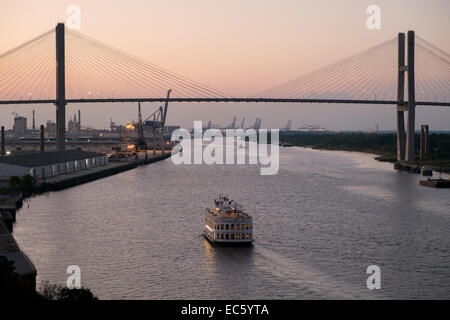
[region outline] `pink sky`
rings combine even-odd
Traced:
[[[99,0],[95,1],[77,0],[68,1],[60,0],[1,0],[0,5],[0,53],[5,51],[55,26],[56,22],[63,22],[68,18],[67,7],[73,3],[81,8],[81,32],[148,61],[235,96],[248,96],[272,86],[299,76],[393,37],[400,31],[415,30],[417,34],[450,53],[449,21],[450,2],[445,0],[425,1],[401,0],[374,1],[352,0],[334,1],[270,0],[231,0],[225,1],[187,0],[145,0],[121,1]],[[287,117],[301,120],[296,125],[312,121],[326,123],[326,105],[323,112],[312,106],[311,114],[300,114],[296,111],[288,112],[278,119],[266,107],[261,109],[263,119],[269,117],[278,121],[271,124],[268,118],[265,126],[281,126]],[[381,30],[368,30],[366,26],[366,9],[371,3],[381,7]],[[29,107],[23,106],[1,107],[0,123],[10,128],[12,119],[11,110],[22,110],[25,115],[31,112]],[[449,113],[436,108],[435,115],[431,120],[439,127],[450,130]],[[233,113],[243,117],[248,111],[240,112],[244,106],[228,106],[229,110],[217,113],[217,120],[231,118]],[[110,116],[100,117],[99,107],[93,108],[92,125],[106,127]],[[134,118],[134,113],[129,115],[116,106],[112,115],[120,122]],[[379,114],[379,122],[386,127],[393,125],[390,111]],[[345,128],[347,121],[337,122],[333,119],[327,126],[331,128]],[[41,117],[54,118],[50,107],[44,111]],[[172,122],[180,122],[186,118],[172,114]],[[192,106],[193,110],[199,109],[206,110],[206,106]]]

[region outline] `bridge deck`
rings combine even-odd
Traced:
[[[358,100],[350,99],[346,100],[338,99],[307,99],[285,98],[169,98],[169,102],[234,102],[239,103],[243,102],[248,103],[323,103],[352,104],[364,104],[387,105],[398,105],[399,103],[394,100]],[[139,98],[117,99],[67,99],[66,103],[105,103],[128,102],[165,102],[167,99],[163,97],[161,98]],[[9,101],[0,101],[0,104],[55,104],[56,100],[11,100]],[[437,102],[417,101],[415,105],[430,106],[450,106],[450,102]],[[408,102],[404,100],[401,104],[406,106]]]

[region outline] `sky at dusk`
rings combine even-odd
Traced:
[[[230,0],[226,1],[212,0],[131,0],[66,1],[62,0],[1,0],[0,5],[0,54],[55,26],[57,22],[65,22],[70,15],[66,10],[69,5],[78,5],[81,10],[81,27],[80,32],[157,65],[236,97],[249,96],[278,84],[300,76],[394,37],[400,32],[415,30],[417,34],[445,51],[450,53],[450,18],[450,1],[387,0],[366,1],[360,0],[325,1],[279,0]],[[318,124],[332,130],[365,130],[379,126],[383,130],[393,130],[395,123],[395,106],[326,105],[322,104],[288,104],[174,103],[169,106],[168,123],[191,128],[195,119],[228,125],[234,116],[246,118],[246,125],[252,124],[257,116],[262,118],[262,127],[271,128],[284,127],[288,119],[293,119],[293,129],[307,123]],[[124,123],[137,118],[137,105],[128,103],[116,104],[83,104],[67,106],[67,118],[81,108],[83,125],[107,128],[111,118],[118,123]],[[0,124],[12,128],[13,110],[31,119],[32,110],[36,109],[38,125],[55,119],[55,108],[51,105],[0,105]],[[416,127],[422,123],[430,124],[431,129],[450,130],[450,107],[422,107],[417,108]],[[367,16],[366,10],[369,5],[378,5],[381,9],[381,30],[369,30],[366,25]],[[144,103],[143,108],[144,114],[150,114],[159,104]]]

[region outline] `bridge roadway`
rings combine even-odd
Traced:
[[[387,105],[399,105],[398,101],[394,100],[378,100],[330,99],[313,99],[291,98],[169,98],[168,102],[234,102],[238,103],[242,102],[251,103],[323,103],[350,104],[364,104]],[[105,103],[128,102],[166,102],[168,98],[162,97],[160,98],[120,98],[92,99],[66,99],[66,103]],[[0,104],[55,104],[57,100],[11,100],[9,101],[0,101]],[[450,102],[438,102],[416,101],[415,105],[430,106],[450,106]],[[404,101],[400,103],[407,107],[408,102]]]

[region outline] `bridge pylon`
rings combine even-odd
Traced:
[[[405,160],[405,147],[406,139],[405,135],[404,118],[404,111],[408,111],[407,110],[404,105],[404,81],[406,68],[405,63],[405,33],[399,33],[398,36],[398,85],[397,98],[398,102],[397,107],[397,161]]]
[[[58,23],[55,30],[56,38],[56,104],[56,133],[57,151],[65,150],[65,108],[66,104],[65,89],[65,36],[64,23]]]
[[[397,160],[400,161],[404,160],[409,161],[413,161],[415,157],[415,145],[414,141],[415,127],[415,90],[414,67],[414,48],[415,46],[414,31],[408,31],[407,42],[407,64],[405,64],[405,33],[398,33],[398,80],[397,103]],[[404,101],[405,85],[405,72],[407,72],[408,80],[408,101],[406,106]],[[404,112],[408,112],[406,138],[405,140],[405,133]]]

